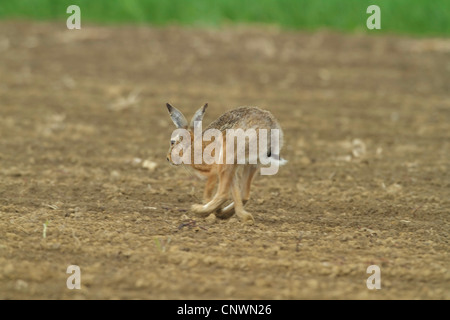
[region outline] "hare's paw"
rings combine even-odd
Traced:
[[[225,220],[231,218],[235,213],[234,207],[233,209],[227,210],[222,209],[218,209],[215,213],[215,215],[217,218]]]
[[[191,206],[191,210],[195,213],[203,213],[204,211],[204,205],[200,204],[194,204]]]
[[[247,223],[247,222],[253,224],[255,221],[252,215],[248,212],[244,210],[236,212],[237,215],[241,221]]]
[[[231,203],[231,204],[223,208],[220,208],[216,210],[215,214],[217,218],[222,219],[228,219],[232,217],[235,214],[234,203]]]
[[[193,204],[191,207],[191,211],[201,216],[207,216],[211,213],[210,210],[207,210],[206,206],[205,206],[201,204]]]

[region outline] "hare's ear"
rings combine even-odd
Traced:
[[[188,123],[186,119],[182,113],[177,109],[168,103],[166,103],[167,108],[169,112],[171,118],[173,122],[177,128],[187,128]]]
[[[201,122],[203,119],[204,114],[207,107],[208,107],[208,103],[205,103],[204,106],[197,110],[193,117],[192,118],[190,124],[190,128],[194,128],[195,124],[195,122]]]

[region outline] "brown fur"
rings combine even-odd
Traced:
[[[213,164],[209,165],[203,162],[202,164],[195,164],[191,160],[191,167],[198,173],[207,178],[204,194],[204,198],[205,204],[194,204],[191,210],[202,216],[207,216],[213,212],[219,218],[228,218],[236,213],[241,220],[254,220],[253,216],[244,210],[244,206],[250,198],[250,187],[259,165],[249,164]],[[211,129],[217,129],[221,131],[223,135],[223,146],[226,145],[226,129],[256,129],[259,135],[258,129],[278,129],[282,132],[280,127],[273,115],[269,112],[256,107],[241,107],[236,109],[226,112],[208,126],[204,131]],[[168,109],[174,123],[178,126],[186,127],[187,122],[183,115],[176,109],[168,104]],[[205,111],[207,104],[197,111],[194,118],[201,120]],[[191,146],[194,146],[193,121],[191,121],[191,125],[187,128],[190,132],[191,136]],[[233,203],[223,208],[223,206],[229,198],[230,192],[232,197]],[[172,145],[169,150],[167,159],[171,162]],[[203,151],[210,141],[202,141]],[[219,181],[216,193],[213,197],[213,190],[218,181]],[[224,159],[226,159],[226,153],[225,146],[222,150]],[[191,148],[191,158],[193,161],[194,153],[194,148]],[[282,145],[282,135],[280,135],[280,149]]]

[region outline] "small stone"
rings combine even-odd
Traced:
[[[352,142],[352,153],[355,158],[358,158],[366,154],[366,146],[362,140],[358,139],[354,139]]]
[[[110,174],[110,176],[112,180],[116,180],[120,179],[120,172],[116,171],[118,170],[113,170]]]
[[[216,218],[215,214],[210,214],[206,219],[205,217],[205,221],[210,224],[214,224],[215,223],[217,218]]]
[[[376,150],[376,155],[377,157],[381,157],[383,152],[383,151],[382,147],[378,147]]]
[[[143,279],[138,279],[135,284],[135,287],[138,288],[142,288],[147,286],[148,285],[146,281]]]
[[[257,199],[256,202],[258,205],[262,205],[265,201],[264,199]]]
[[[133,158],[131,162],[131,164],[135,166],[140,164],[142,163],[142,159],[135,157],[137,158]]]
[[[151,172],[152,172],[156,169],[157,165],[157,163],[149,160],[145,160],[142,165],[142,167],[147,169]]]
[[[14,288],[15,287],[16,290],[21,291],[26,290],[28,287],[28,283],[26,281],[19,279],[15,282]]]
[[[402,186],[398,184],[394,183],[396,184],[393,184],[386,188],[387,193],[391,194],[395,194],[401,191],[402,190]]]
[[[233,224],[239,222],[237,221],[239,220],[234,217],[233,217],[229,219],[228,222]]]

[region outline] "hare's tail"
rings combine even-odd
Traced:
[[[282,158],[278,155],[274,154],[269,154],[268,157],[270,159],[270,163],[276,164],[276,165],[280,166],[285,165],[288,161]]]

